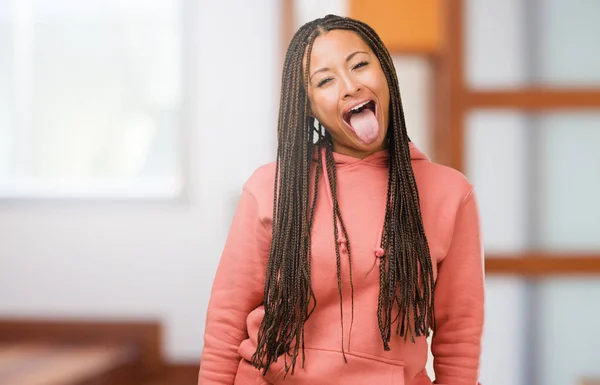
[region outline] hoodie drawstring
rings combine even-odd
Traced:
[[[327,196],[331,207],[333,208],[334,204],[333,203],[332,190],[326,172],[327,168],[326,161],[326,152],[325,148],[322,148],[321,151],[322,152],[321,157],[322,167],[325,172],[324,173],[325,184],[327,192]],[[336,222],[338,237],[337,242],[340,246],[340,251],[347,252],[347,241],[344,237],[343,231],[340,222],[339,217]],[[374,250],[375,258],[381,258],[384,256],[385,252],[382,247],[383,225],[379,232]]]

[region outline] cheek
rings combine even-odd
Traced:
[[[378,93],[380,96],[384,105],[383,107],[386,111],[389,109],[389,105],[390,97],[389,87],[385,78],[384,78],[379,82],[378,87]]]
[[[321,93],[317,95],[314,95],[309,99],[311,104],[311,108],[314,114],[317,115],[317,118],[328,120],[332,118],[337,110],[337,106],[336,99],[332,97],[326,93]]]
[[[389,87],[387,83],[387,81],[384,75],[383,74],[377,78],[376,82],[378,90],[378,91],[382,97],[389,99]]]
[[[389,100],[389,89],[386,78],[383,74],[376,73],[372,73],[363,78],[364,84],[373,92],[377,94],[379,98]]]

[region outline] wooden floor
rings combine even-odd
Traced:
[[[193,365],[165,366],[161,372],[155,378],[147,380],[140,380],[139,357],[136,350],[126,346],[78,345],[55,345],[39,343],[13,342],[0,342],[0,384],[5,385],[193,385],[197,384],[198,367]]]
[[[40,319],[0,318],[0,385],[197,385],[198,364],[194,363],[187,365],[173,365],[167,362],[163,355],[163,333],[161,324],[155,320],[130,321],[82,319]]]
[[[197,385],[198,379],[198,366],[191,364],[189,365],[179,365],[171,366],[167,367],[164,375],[157,379],[146,383],[143,385]]]
[[[115,382],[118,376],[122,381],[127,381],[127,372],[134,373],[131,369],[135,363],[136,357],[135,351],[126,345],[120,346],[101,346],[97,345],[75,346],[60,346],[37,343],[6,343],[0,343],[0,384],[7,385],[35,385],[68,384],[84,384],[91,380],[104,377],[108,381]]]

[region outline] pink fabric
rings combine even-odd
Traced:
[[[274,163],[258,169],[246,183],[235,215],[214,282],[206,320],[205,342],[199,375],[199,385],[234,384],[363,384],[428,385],[433,384],[424,369],[427,359],[427,340],[419,337],[413,342],[394,335],[390,343],[391,351],[384,351],[377,322],[377,304],[379,289],[378,251],[384,218],[389,156],[385,150],[363,159],[335,154],[338,199],[349,239],[341,242],[351,247],[354,291],[354,313],[352,308],[347,247],[341,248],[342,258],[343,325],[340,312],[331,201],[325,176],[321,177],[318,197],[312,235],[311,262],[312,285],[317,299],[317,308],[305,325],[306,363],[297,362],[295,375],[283,376],[282,358],[272,365],[265,377],[248,362],[256,348],[258,329],[264,313],[262,304],[266,266],[270,250],[273,198]],[[411,143],[411,158],[419,194],[424,228],[428,239],[436,282],[435,301],[437,331],[432,340],[436,385],[476,385],[478,378],[484,295],[483,255],[477,206],[472,185],[458,171],[433,163]],[[342,357],[342,338],[348,363]]]

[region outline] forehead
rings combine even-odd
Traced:
[[[362,38],[355,32],[347,30],[331,30],[325,34],[317,37],[314,42],[311,53],[311,68],[319,67],[332,62],[345,61],[347,56],[352,53],[358,51],[364,51],[368,53],[372,53],[372,51]]]

